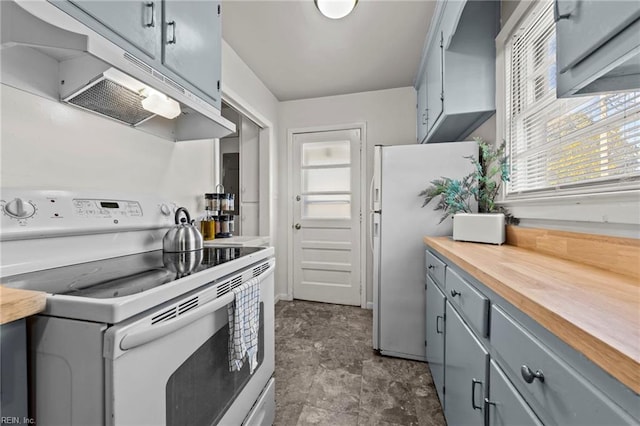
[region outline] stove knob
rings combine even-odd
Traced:
[[[11,201],[5,204],[4,209],[5,213],[12,217],[21,219],[28,218],[34,215],[35,211],[35,206],[31,203],[20,198],[16,198]]]
[[[169,206],[165,204],[161,204],[160,208],[162,215],[167,216],[171,215],[171,210]]]

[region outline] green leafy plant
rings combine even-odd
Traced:
[[[498,148],[485,142],[480,138],[474,138],[479,148],[479,157],[471,156],[467,157],[474,166],[474,171],[460,179],[453,179],[445,177],[431,181],[429,187],[420,192],[419,196],[424,197],[423,208],[435,199],[439,200],[433,210],[443,210],[444,214],[441,218],[439,223],[457,213],[472,213],[472,200],[476,202],[480,213],[504,213],[508,223],[517,223],[517,219],[510,214],[505,207],[495,205],[495,200],[500,191],[503,182],[509,182],[509,170],[504,141]]]

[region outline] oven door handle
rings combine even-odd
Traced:
[[[128,333],[121,339],[119,346],[121,350],[126,351],[140,346],[160,338],[180,329],[194,322],[203,317],[224,307],[234,301],[234,293],[231,291],[223,296],[207,303],[197,308],[179,316],[175,319],[140,330]]]

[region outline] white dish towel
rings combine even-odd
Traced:
[[[234,301],[228,305],[229,339],[229,367],[230,371],[238,371],[243,367],[245,354],[249,363],[251,375],[258,364],[258,345],[260,298],[260,285],[257,277],[252,279],[235,288],[233,291],[235,296]]]

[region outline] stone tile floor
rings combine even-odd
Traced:
[[[324,425],[339,426],[362,425],[446,425],[432,380],[426,363],[379,356],[372,349],[372,311],[356,307],[301,301],[281,301],[276,304],[275,315],[276,363],[275,369],[276,387],[276,414],[275,425],[281,426]]]

